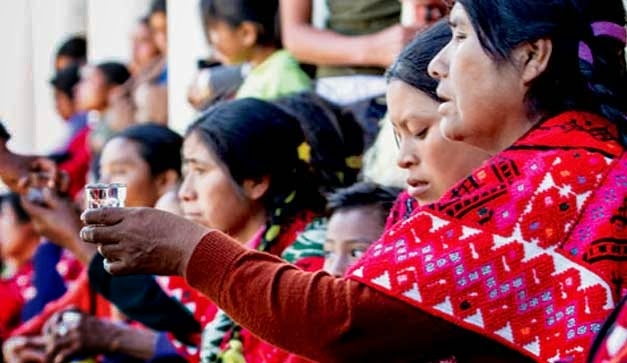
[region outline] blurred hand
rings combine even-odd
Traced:
[[[115,347],[115,340],[117,328],[115,324],[75,310],[68,310],[70,311],[59,312],[53,315],[45,324],[43,329],[46,339],[46,355],[47,361],[58,363],[69,361],[72,356],[81,355],[90,355],[108,353],[111,349]]]
[[[59,197],[57,193],[49,188],[42,188],[42,204],[32,202],[26,197],[22,197],[22,203],[24,208],[31,217],[34,226],[37,232],[48,239],[52,242],[72,251],[76,249],[76,242],[78,242],[78,234],[83,225],[80,219],[80,213],[74,203],[67,198]]]
[[[58,169],[55,162],[44,157],[31,155],[25,155],[17,154],[12,152],[3,145],[0,148],[0,177],[5,184],[11,189],[20,193],[25,193],[30,173],[40,173],[48,175],[50,182],[49,187],[59,189],[57,190],[66,191],[69,185],[69,177]]]
[[[85,211],[81,217],[87,226],[82,229],[80,235],[85,242],[100,244],[99,251],[105,258],[105,269],[112,274],[132,274],[139,273],[163,275],[183,275],[195,246],[208,231],[207,228],[170,213],[149,208],[106,208]]]
[[[416,35],[422,28],[416,27],[408,27],[396,24],[377,33],[373,34],[373,44],[374,49],[377,49],[377,65],[386,68],[393,64],[394,61],[404,48]]]
[[[44,363],[46,358],[45,351],[45,337],[41,336],[34,336],[30,337],[22,336],[15,336],[17,337],[12,337],[5,341],[2,347],[3,356],[6,363]]]

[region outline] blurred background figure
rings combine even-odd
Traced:
[[[56,71],[63,69],[70,65],[76,64],[81,65],[85,64],[87,60],[87,40],[81,35],[76,35],[70,37],[61,44],[56,52],[54,63],[54,67]]]

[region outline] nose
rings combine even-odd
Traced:
[[[196,193],[193,187],[192,186],[192,180],[191,182],[192,177],[188,174],[183,180],[178,192],[178,196],[181,201],[188,202],[194,200],[196,197]]]
[[[402,137],[399,141],[399,152],[397,160],[397,164],[400,168],[405,169],[409,169],[411,166],[416,165],[420,162],[419,158],[416,155],[414,143],[412,142],[410,137]]]
[[[343,255],[338,255],[330,261],[325,261],[325,271],[331,274],[336,277],[342,277],[346,271],[347,265],[347,258]]]
[[[433,79],[440,80],[444,78],[448,75],[448,68],[447,53],[448,45],[441,50],[436,55],[430,62],[428,66],[428,73]]]

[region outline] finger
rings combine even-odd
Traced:
[[[81,239],[85,242],[89,243],[106,245],[111,244],[115,244],[119,243],[119,240],[117,231],[118,227],[116,226],[103,226],[89,225],[81,228],[79,235]]]
[[[112,244],[108,245],[98,245],[98,252],[110,262],[117,261],[127,260],[128,258],[127,247],[120,244]]]
[[[68,173],[64,171],[60,171],[57,176],[56,178],[52,179],[52,180],[54,184],[52,187],[56,188],[60,193],[67,193],[69,189],[71,180],[69,175]]]
[[[125,275],[133,273],[136,273],[136,271],[133,271],[125,261],[121,260],[112,260],[105,259],[103,262],[103,266],[106,271],[110,274],[115,276],[116,275]]]
[[[81,219],[85,224],[89,225],[93,224],[102,225],[112,225],[120,223],[124,218],[128,212],[128,209],[122,208],[101,208],[97,209],[88,209],[81,215]]]
[[[60,200],[58,196],[53,189],[49,188],[43,188],[42,192],[44,204],[48,206],[49,208],[53,209],[57,208],[60,202]]]
[[[46,356],[43,350],[37,349],[26,349],[20,352],[20,362],[31,362],[42,363],[46,362]]]
[[[48,209],[36,203],[32,202],[28,196],[22,194],[21,198],[21,202],[24,209],[31,217],[36,217],[40,215]]]
[[[27,347],[33,349],[38,349],[43,351],[46,345],[47,340],[45,336],[41,335],[37,335],[39,336],[32,336],[27,339],[26,344]]]
[[[54,359],[57,356],[58,352],[72,345],[72,343],[78,339],[76,332],[73,330],[68,330],[66,334],[62,335],[55,335],[53,339],[48,339],[46,343],[45,350],[46,354],[50,360]]]
[[[21,191],[25,190],[29,187],[30,183],[30,178],[27,176],[24,176],[20,177],[17,183],[17,189]]]
[[[69,358],[77,353],[78,353],[79,348],[78,343],[72,343],[71,345],[63,349],[59,350],[55,357],[54,358],[54,363],[70,362]]]

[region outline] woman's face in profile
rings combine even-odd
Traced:
[[[439,80],[437,92],[444,102],[439,106],[439,112],[442,117],[440,127],[444,136],[452,140],[468,143],[491,153],[499,152],[503,143],[508,145],[515,140],[509,140],[503,124],[514,115],[524,114],[525,105],[524,100],[528,86],[522,81],[520,72],[511,61],[497,61],[486,53],[464,8],[460,3],[456,3],[451,12],[449,20],[453,35],[451,40],[429,64],[429,75]]]
[[[108,183],[119,183],[126,184],[127,188],[126,206],[131,207],[153,207],[160,196],[158,182],[151,172],[148,164],[142,157],[139,152],[139,145],[134,141],[119,137],[110,140],[105,146],[102,152],[100,160],[100,166],[101,182]]]
[[[421,204],[427,204],[437,201],[448,189],[468,175],[485,160],[488,156],[485,152],[466,144],[445,139],[439,130],[440,116],[438,112],[438,103],[425,93],[410,85],[400,80],[392,80],[388,86],[387,95],[388,111],[394,130],[399,147],[398,166],[408,171],[407,188],[408,193]]]
[[[183,146],[183,169],[184,179],[179,191],[179,196],[183,213],[186,218],[208,227],[217,229],[231,235],[236,235],[249,219],[251,214],[251,202],[238,187],[226,168],[213,152],[210,152],[207,145],[195,131],[186,137]]]

